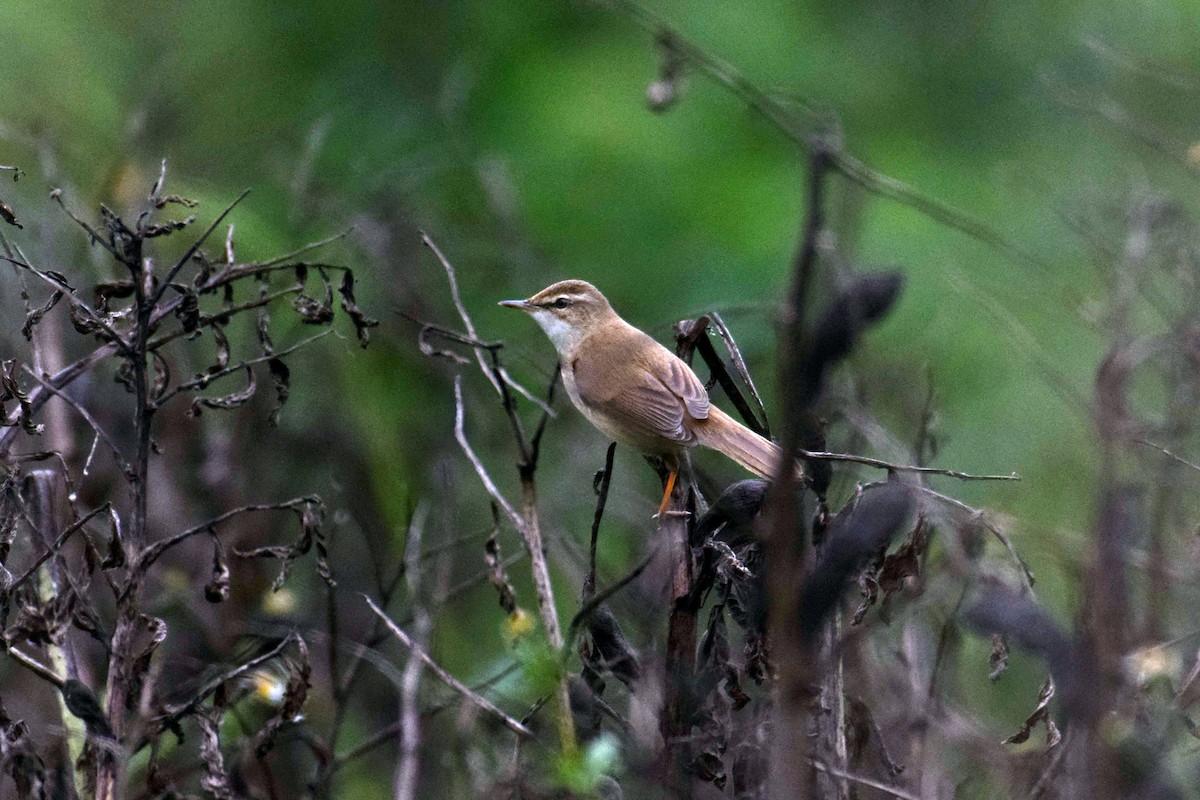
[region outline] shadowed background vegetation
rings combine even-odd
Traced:
[[[420,354],[411,317],[458,326],[443,271],[418,236],[425,230],[456,266],[464,302],[484,339],[504,339],[508,369],[538,392],[553,374],[554,351],[528,320],[494,306],[569,276],[595,282],[624,316],[666,343],[675,321],[717,309],[736,335],[771,412],[775,412],[775,320],[803,216],[804,152],[761,117],[700,74],[684,75],[676,103],[662,114],[647,109],[646,89],[660,70],[653,37],[623,16],[583,2],[373,2],[41,3],[13,0],[0,13],[0,163],[21,165],[26,174],[0,189],[25,229],[4,231],[44,267],[92,281],[115,276],[47,196],[57,186],[73,209],[136,208],[167,157],[172,191],[202,202],[196,213],[204,225],[246,186],[253,191],[232,216],[239,258],[267,258],[353,226],[322,258],[356,268],[360,303],[382,322],[363,351],[348,330],[292,361],[292,396],[277,428],[268,427],[269,396],[225,419],[173,417],[162,443],[179,465],[151,505],[153,525],[184,527],[236,502],[320,492],[330,507],[345,586],[369,588],[372,563],[396,566],[414,506],[430,503],[427,549],[478,532],[460,548],[443,587],[478,572],[492,513],[454,442],[451,369]],[[983,221],[1029,257],[1015,256],[841,180],[832,189],[822,297],[842,274],[885,267],[905,274],[905,294],[831,385],[829,448],[909,462],[916,422],[933,387],[934,465],[981,473],[1021,473],[1020,483],[932,483],[974,506],[993,509],[1036,576],[1039,600],[1066,623],[1081,603],[1080,556],[1096,518],[1096,452],[1089,406],[1095,369],[1107,346],[1109,267],[1125,249],[1131,203],[1151,191],[1171,198],[1181,219],[1195,210],[1200,138],[1200,14],[1190,2],[847,3],[751,2],[654,2],[651,7],[696,44],[731,63],[814,125],[834,120],[848,149],[871,166]],[[542,447],[540,491],[562,614],[575,611],[592,513],[591,473],[603,466],[605,441],[559,398]],[[484,582],[440,610],[430,652],[468,683],[493,675],[508,659],[493,589]],[[988,682],[988,640],[968,637],[954,688],[1002,739],[1030,713],[1045,673],[1040,662],[1017,653],[1002,680]],[[196,612],[206,643],[166,657],[198,658],[282,621],[321,619],[321,583],[306,575],[270,600],[270,565],[255,583],[234,584],[250,614],[240,620]],[[620,447],[600,555],[602,586],[640,559],[659,485],[640,458]],[[481,377],[468,372],[468,430],[500,482],[516,493],[513,445]],[[4,358],[21,354],[19,284],[5,276]],[[386,793],[391,771],[347,768],[344,796]],[[1178,583],[1164,634],[1186,635],[1195,582]],[[1194,518],[1178,514],[1171,552],[1187,555]],[[848,470],[834,488],[839,498],[879,472]],[[1134,385],[1134,399],[1162,406],[1164,390],[1148,381]],[[854,410],[867,407],[897,438],[874,435]],[[533,606],[524,563],[511,569],[522,603]],[[90,435],[59,440],[71,459],[85,457]],[[1177,300],[1166,278],[1148,280],[1147,294]],[[724,483],[741,476],[728,464],[701,459]],[[349,723],[372,731],[368,697]],[[359,637],[369,621],[366,610],[342,632]],[[1152,302],[1133,323],[1161,324]],[[522,550],[511,530],[502,537],[508,555]],[[395,695],[382,689],[373,702],[388,708]],[[452,736],[450,719],[429,736]],[[176,602],[195,602],[185,583]]]

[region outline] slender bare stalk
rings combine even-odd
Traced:
[[[402,676],[400,720],[401,735],[399,764],[396,771],[394,790],[394,800],[411,800],[415,797],[420,765],[420,714],[418,696],[423,662],[418,654],[426,649],[432,625],[430,617],[420,596],[422,570],[420,563],[424,515],[418,511],[406,541],[405,562],[405,574],[412,604],[415,629],[413,646]]]
[[[367,595],[362,595],[365,601],[376,616],[383,621],[388,630],[429,668],[432,673],[447,686],[475,705],[493,715],[514,733],[524,736],[532,736],[532,731],[525,725],[507,714],[493,703],[477,693],[450,674],[419,647],[410,635],[401,628]]]

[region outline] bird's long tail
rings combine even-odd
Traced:
[[[769,480],[776,476],[782,451],[777,445],[746,427],[713,405],[707,419],[693,427],[700,444],[719,451],[756,475]]]

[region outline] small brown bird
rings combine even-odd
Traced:
[[[698,444],[715,449],[762,478],[772,478],[780,460],[780,448],[711,405],[705,387],[687,364],[651,337],[623,320],[596,287],[580,279],[557,282],[526,300],[502,301],[500,305],[528,312],[549,337],[559,353],[564,386],[572,402],[595,427],[612,439],[663,459],[670,473],[659,514],[665,510],[678,473],[683,450]]]

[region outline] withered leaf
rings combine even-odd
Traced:
[[[52,270],[43,270],[42,274],[49,277],[69,292],[73,292],[74,288],[70,285],[68,280],[63,273]]]
[[[299,518],[301,531],[296,541],[289,545],[272,545],[246,550],[234,550],[235,555],[242,558],[274,558],[280,561],[280,572],[273,584],[273,590],[277,591],[283,586],[289,576],[292,563],[298,558],[308,553],[316,542],[318,546],[318,572],[327,585],[334,586],[332,574],[326,559],[326,545],[321,525],[324,515],[324,506],[319,502],[311,501],[304,503],[302,508],[292,508]]]
[[[906,521],[913,503],[909,489],[900,483],[886,483],[864,492],[839,512],[830,525],[826,550],[813,573],[805,583],[800,608],[800,625],[803,636],[811,642],[839,602],[844,587],[865,564],[887,546],[897,531]]]
[[[12,720],[2,705],[0,705],[0,767],[12,780],[17,790],[17,796],[39,800],[48,800],[49,796],[46,778],[47,773],[45,764],[39,755],[25,722],[21,720]]]
[[[131,710],[135,708],[141,697],[144,680],[149,673],[152,658],[157,649],[165,639],[168,633],[167,623],[159,618],[143,614],[139,616],[139,621],[143,624],[148,635],[147,640],[132,662],[130,669],[130,690],[126,698],[126,707]]]
[[[619,623],[607,604],[600,604],[588,619],[587,628],[593,646],[589,651],[589,666],[599,674],[610,672],[631,689],[642,672],[637,652],[626,637]]]
[[[135,287],[131,279],[119,279],[110,281],[101,281],[95,285],[94,293],[97,305],[103,305],[109,300],[116,298],[127,298],[133,295]]]
[[[199,299],[194,291],[188,290],[183,294],[178,305],[175,309],[174,314],[180,322],[185,332],[191,333],[197,329],[200,322]]]
[[[65,294],[60,290],[54,290],[45,303],[41,306],[30,310],[27,315],[25,322],[21,330],[22,334],[28,341],[32,341],[32,335],[33,329],[50,310],[54,308]]]
[[[274,746],[277,734],[285,725],[295,722],[300,714],[307,697],[311,672],[307,646],[303,639],[297,635],[293,638],[297,647],[297,657],[293,659],[286,659],[284,663],[288,676],[283,699],[276,713],[259,732],[254,738],[254,754],[260,760],[264,759]]]
[[[159,351],[152,351],[153,379],[150,394],[151,400],[156,401],[160,399],[165,393],[170,383],[171,374],[169,365]]]
[[[156,200],[154,204],[156,208],[160,209],[164,208],[167,204],[177,204],[189,208],[194,208],[199,205],[198,201],[193,200],[173,194],[161,197]]]
[[[0,363],[0,427],[11,427],[18,424],[30,435],[40,435],[44,430],[44,425],[32,422],[33,409],[29,397],[21,388],[16,378],[17,368],[17,363],[15,359],[8,359]],[[4,405],[10,400],[16,400],[19,408],[19,413],[16,421],[10,420]]]
[[[500,606],[507,614],[512,615],[517,611],[515,592],[506,573],[497,536],[499,532],[498,509],[494,502],[492,506],[493,514],[497,519],[496,524],[485,544],[485,562],[488,568],[489,581],[498,592]]]
[[[201,407],[224,410],[234,409],[244,405],[251,400],[255,393],[257,388],[255,377],[252,368],[246,366],[247,384],[244,389],[219,397],[197,397],[193,399],[189,414],[194,417],[201,413]]]
[[[23,229],[23,225],[19,223],[14,212],[10,206],[2,201],[0,201],[0,219],[2,219],[9,224],[14,226],[19,229]]]
[[[991,669],[988,676],[989,681],[996,681],[1008,667],[1009,653],[1007,641],[1003,634],[993,633],[991,639],[991,649],[989,655],[989,665]]]
[[[1050,716],[1048,708],[1049,701],[1055,695],[1055,686],[1052,678],[1048,677],[1040,689],[1037,707],[1023,724],[1019,731],[1001,742],[1007,744],[1019,744],[1028,740],[1034,726],[1043,721],[1046,727],[1046,748],[1052,748],[1061,742],[1062,735]]]
[[[881,554],[859,580],[864,599],[852,618],[853,626],[860,623],[868,608],[881,600],[885,603],[894,594],[903,589],[909,579],[920,576],[921,558],[928,548],[929,534],[925,519],[922,515],[908,538],[892,553]]]
[[[230,590],[230,571],[226,563],[222,545],[214,532],[212,536],[213,544],[212,574],[209,583],[204,586],[204,593],[209,603],[220,603],[228,598]]]
[[[223,714],[219,707],[199,710],[196,717],[201,733],[200,755],[204,765],[204,773],[200,780],[201,788],[215,800],[235,800],[235,795],[225,767],[220,741],[220,731]]]
[[[357,304],[354,294],[354,278],[351,271],[347,270],[343,273],[343,277],[339,290],[342,307],[350,317],[356,329],[356,333],[362,347],[366,347],[369,342],[369,328],[378,326],[378,320],[368,317]]]
[[[270,314],[264,309],[258,315],[256,321],[256,333],[264,355],[270,356],[275,352],[272,340],[270,336]]]
[[[142,236],[145,238],[152,238],[167,235],[183,229],[194,223],[196,218],[194,216],[190,216],[182,220],[171,220],[161,223],[157,223],[149,225],[142,229]]]
[[[224,332],[223,328],[220,324],[213,322],[210,327],[217,347],[216,363],[208,368],[207,373],[212,374],[219,372],[227,367],[230,359],[230,344]]]
[[[713,783],[718,789],[724,789],[727,779],[722,761],[719,755],[711,751],[705,751],[696,757],[693,763],[693,769],[697,777],[705,781]]]
[[[271,378],[275,389],[277,402],[269,417],[270,425],[277,425],[281,413],[290,393],[290,370],[286,363],[280,358],[272,358],[267,361]]]
[[[81,304],[72,302],[69,306],[69,312],[72,325],[77,332],[85,335],[104,330],[93,316],[86,311]]]
[[[324,286],[325,296],[323,300],[319,300],[302,291],[297,295],[292,304],[294,309],[299,313],[304,324],[321,325],[328,324],[334,320],[332,286],[326,273],[323,269],[318,271]]]

